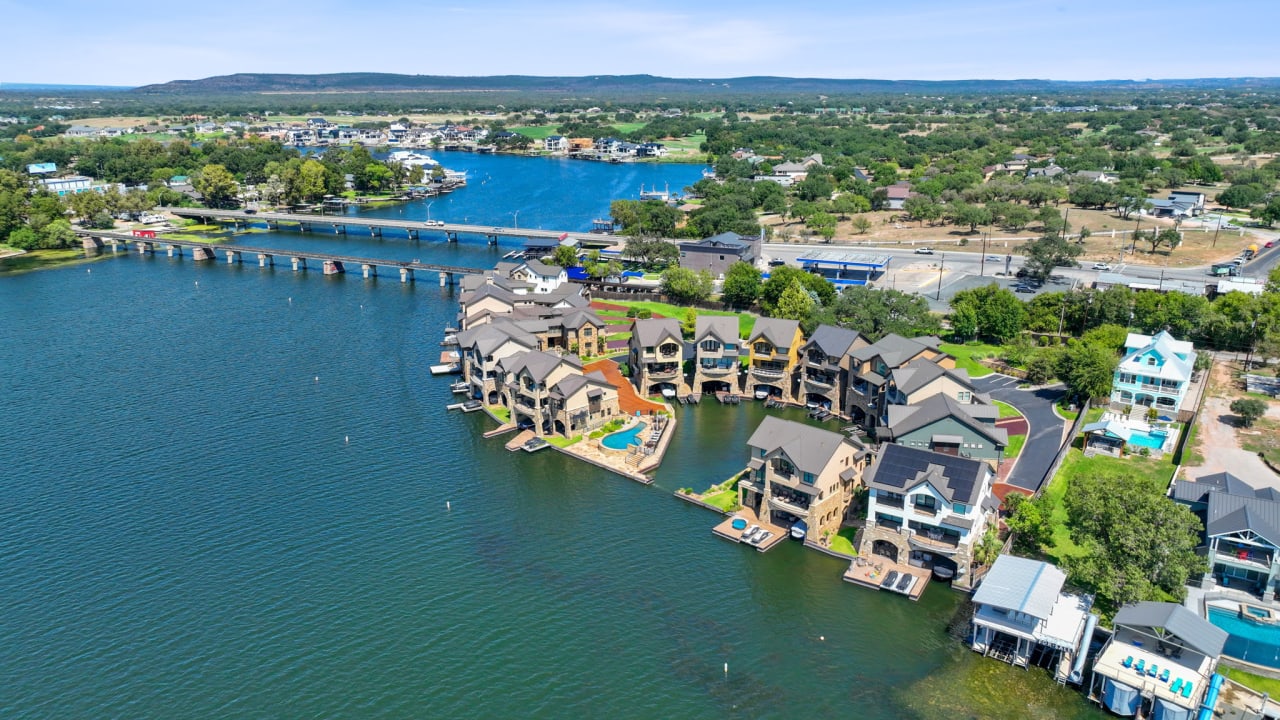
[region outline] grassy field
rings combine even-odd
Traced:
[[[24,254],[0,259],[0,275],[17,273],[86,262],[94,262],[110,255],[100,256],[96,258],[86,258],[82,248],[67,248],[65,249],[41,249],[30,251]]]
[[[1280,466],[1280,422],[1263,418],[1256,421],[1253,427],[1239,431],[1239,436],[1242,447],[1247,451],[1257,453],[1263,456],[1274,465]]]
[[[641,129],[648,124],[645,122],[633,122],[629,123],[613,123],[611,126],[617,130],[619,134],[625,134],[634,132]]]
[[[555,126],[545,125],[541,126],[520,126],[508,128],[513,132],[520,134],[535,140],[542,140],[550,136],[558,134]]]
[[[1009,459],[1016,458],[1025,444],[1027,436],[1023,434],[1009,436],[1009,443],[1004,452],[1004,458]]]
[[[854,527],[844,527],[836,535],[831,537],[830,543],[828,547],[833,551],[851,556],[857,556],[857,551],[853,543],[858,528]]]
[[[688,308],[650,301],[619,301],[610,300],[601,302],[640,309],[648,309],[653,313],[683,321]],[[757,316],[746,313],[738,313],[730,311],[718,311],[694,308],[697,315],[722,316],[734,316],[738,317],[741,337],[748,337],[750,332],[754,325]]]
[[[997,356],[1001,348],[995,345],[980,343],[968,343],[964,344],[950,343],[941,343],[940,349],[956,358],[956,365],[958,369],[965,369],[971,377],[980,377],[991,374],[992,370],[980,364],[977,359]]]
[[[507,408],[499,406],[493,406],[490,410],[502,423],[509,424],[511,420],[510,417],[510,410]]]
[[[1259,693],[1267,693],[1272,697],[1280,697],[1280,680],[1265,677],[1244,671],[1219,665],[1217,672],[1235,682]]]
[[[565,438],[558,436],[546,436],[545,438],[548,443],[560,448],[565,448],[575,444],[583,439],[583,435],[578,435],[571,438]]]
[[[993,402],[998,409],[1000,419],[1015,417],[1020,417],[1023,415],[1018,410],[1011,405],[1002,401],[997,400],[993,400]]]

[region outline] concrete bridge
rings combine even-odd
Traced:
[[[459,233],[483,235],[489,244],[497,244],[499,237],[515,237],[559,241],[563,239],[599,243],[602,235],[587,232],[532,229],[438,222],[429,225],[422,221],[415,221],[373,218],[344,214],[326,215],[267,212],[246,213],[239,210],[219,210],[200,208],[176,208],[168,210],[175,216],[198,219],[206,223],[212,221],[232,222],[238,225],[264,224],[270,229],[278,229],[281,223],[296,223],[302,232],[313,232],[330,227],[335,234],[347,234],[350,227],[366,228],[372,237],[380,237],[387,229],[405,232],[410,239],[418,239],[421,232],[442,233],[449,242],[457,242]]]
[[[209,261],[224,257],[228,264],[243,263],[246,256],[257,259],[259,267],[274,267],[278,258],[287,259],[295,272],[319,266],[326,275],[345,273],[347,266],[359,266],[364,278],[377,277],[379,269],[398,272],[401,282],[414,282],[416,272],[437,272],[441,287],[457,283],[462,275],[483,273],[479,269],[431,263],[398,261],[394,260],[291,250],[284,250],[173,239],[154,234],[142,236],[134,234],[84,229],[74,229],[81,238],[86,254],[98,254],[109,245],[112,252],[135,250],[138,254],[153,254],[163,248],[169,256],[184,256],[188,251],[196,261]]]

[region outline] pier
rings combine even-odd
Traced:
[[[342,214],[327,215],[321,214],[267,212],[248,213],[237,210],[220,210],[201,208],[174,208],[169,210],[175,216],[196,219],[205,223],[215,221],[232,223],[238,226],[263,225],[272,230],[280,229],[281,223],[296,224],[301,232],[329,232],[346,236],[350,228],[363,228],[375,237],[382,237],[384,229],[403,232],[410,240],[417,240],[422,233],[440,233],[448,242],[457,242],[460,234],[482,235],[489,244],[496,244],[499,238],[521,238],[559,241],[570,239],[580,242],[599,242],[600,235],[593,232],[549,230],[440,222],[429,223],[419,220],[384,219]]]
[[[131,247],[139,254],[154,254],[162,247],[170,257],[183,255],[189,250],[194,260],[203,261],[225,257],[226,264],[243,264],[246,258],[256,258],[259,267],[275,267],[277,257],[287,260],[295,273],[313,267],[322,268],[324,275],[345,274],[347,267],[360,267],[363,278],[377,278],[379,267],[390,272],[403,283],[416,281],[416,272],[438,272],[441,287],[457,284],[462,275],[483,273],[480,269],[414,261],[403,261],[302,251],[210,243],[148,236],[144,237],[126,233],[81,229],[75,229],[87,254],[99,253],[109,244],[113,253],[123,247],[127,253]]]

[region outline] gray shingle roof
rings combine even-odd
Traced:
[[[817,327],[804,347],[805,352],[812,347],[817,347],[828,356],[840,358],[849,353],[855,343],[862,337],[857,331],[837,326],[823,324]]]
[[[546,277],[554,277],[560,274],[564,270],[558,266],[548,265],[536,259],[530,259],[524,263],[528,268],[538,275]]]
[[[748,440],[748,445],[753,448],[762,449],[769,453],[780,449],[800,471],[818,475],[843,446],[857,452],[863,449],[860,444],[844,435],[807,425],[770,416],[766,416]]]
[[[905,364],[927,349],[936,348],[935,337],[911,339],[890,333],[873,344],[855,351],[852,356],[860,362],[869,360],[879,355],[888,367],[895,368]]]
[[[740,343],[738,319],[734,317],[722,316],[699,315],[696,319],[695,332],[695,343],[699,343],[709,336],[723,343],[731,343],[736,344]]]
[[[889,405],[888,410],[888,421],[886,426],[893,437],[898,437],[950,417],[992,442],[1001,445],[1008,445],[1008,434],[1006,430],[980,421],[970,414],[970,410],[982,408],[982,415],[995,416],[999,410],[990,406],[964,405],[940,392],[912,405]]]
[[[1209,657],[1216,657],[1220,655],[1229,634],[1177,603],[1140,602],[1122,607],[1115,615],[1114,624],[1118,627],[1122,625],[1152,634],[1160,634],[1152,631],[1161,630],[1176,636],[1187,646]]]
[[[764,338],[777,348],[784,351],[788,350],[791,346],[800,323],[794,320],[761,317],[756,320],[750,335],[750,340],[754,341],[760,337]]]
[[[1280,547],[1280,502],[1219,492],[1209,492],[1206,519],[1206,532],[1210,537],[1249,530],[1260,536],[1274,546]]]
[[[982,581],[973,597],[973,602],[1003,609],[1018,611],[1039,619],[1048,618],[1065,582],[1066,576],[1064,572],[1052,564],[1010,555],[1000,555]]]
[[[575,368],[581,369],[581,362],[575,355],[561,355],[540,351],[530,351],[501,359],[499,363],[505,371],[517,373],[523,371],[527,372],[537,382],[542,382],[561,364],[566,363]]]
[[[929,482],[948,502],[975,505],[984,498],[979,497],[986,477],[990,470],[985,462],[893,444],[884,444],[864,479],[869,487],[902,493],[922,482]]]
[[[508,342],[514,342],[531,350],[537,348],[538,344],[537,338],[516,324],[509,321],[498,321],[485,324],[469,329],[458,334],[458,343],[460,348],[467,349],[476,349],[483,355],[488,355]]]
[[[634,319],[632,327],[633,339],[642,347],[655,347],[665,339],[670,339],[683,347],[683,343],[680,322],[674,318],[651,318],[647,319]]]
[[[680,243],[682,248],[694,248],[711,249],[722,248],[737,252],[749,249],[751,245],[751,239],[732,232],[725,232],[697,241]]]
[[[1244,497],[1255,497],[1263,500],[1280,501],[1280,491],[1270,487],[1255,488],[1229,472],[1223,472],[1200,477],[1192,481],[1179,480],[1175,482],[1172,497],[1176,500],[1189,503],[1207,503],[1210,492],[1219,492]]]
[[[923,358],[917,358],[892,371],[891,376],[898,390],[907,394],[914,392],[940,377],[946,376],[972,392],[977,393],[977,388],[971,383],[966,370],[953,370],[945,368],[933,361]]]

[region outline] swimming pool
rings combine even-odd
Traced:
[[[1229,636],[1223,651],[1226,655],[1267,667],[1280,668],[1280,625],[1241,617],[1239,611],[1227,608],[1210,606],[1208,610],[1208,618],[1211,623],[1227,632]]]
[[[646,427],[645,423],[640,423],[630,429],[617,432],[610,434],[601,439],[601,444],[606,448],[617,450],[626,450],[630,444],[636,443],[639,435]]]
[[[1129,439],[1128,443],[1135,446],[1156,449],[1162,449],[1169,436],[1168,432],[1161,430],[1153,430],[1147,431],[1137,430],[1133,430]]]

